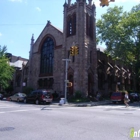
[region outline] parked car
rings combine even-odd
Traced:
[[[0,100],[4,99],[3,98],[3,94],[0,93]]]
[[[30,102],[34,102],[36,104],[43,103],[41,102],[46,103],[51,103],[53,99],[52,92],[49,90],[37,90],[33,91],[28,95],[25,97],[24,102],[25,103]]]
[[[17,93],[9,97],[9,100],[12,101],[18,101],[16,102],[24,101],[24,99],[26,96],[26,94],[24,93]]]
[[[111,100],[113,103],[120,102],[124,102],[124,97],[125,93],[123,92],[113,92],[111,96]]]
[[[130,96],[133,101],[139,101],[140,99],[140,97],[138,93],[130,93]]]

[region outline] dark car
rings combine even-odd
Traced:
[[[123,92],[113,92],[111,96],[111,100],[113,103],[120,102],[124,102],[124,97],[125,93]]]
[[[24,102],[25,103],[30,102],[34,102],[35,104],[46,103],[51,103],[53,99],[53,97],[51,91],[47,90],[36,90],[34,91],[33,91],[28,95],[25,97]]]
[[[138,93],[130,93],[130,96],[131,100],[135,101],[139,101],[140,99],[140,97]]]
[[[4,95],[0,93],[0,100],[2,100],[4,96],[2,96]]]

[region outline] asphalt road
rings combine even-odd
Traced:
[[[53,105],[40,105],[26,104],[4,101],[0,101],[0,140],[130,140],[130,129],[133,127],[135,131],[140,130],[140,109],[139,104],[136,103],[126,109],[124,105],[114,104],[100,106],[86,107],[73,107]],[[132,138],[135,140],[140,139],[140,135],[138,138]]]

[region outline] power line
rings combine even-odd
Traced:
[[[16,25],[20,26],[24,26],[35,25],[44,25],[46,24],[41,24],[43,23],[39,24],[29,23],[21,24],[9,23],[11,24],[2,23],[4,24],[0,24],[0,26],[18,26]]]

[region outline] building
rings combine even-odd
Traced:
[[[52,89],[60,94],[64,94],[66,76],[65,78],[66,71],[67,73],[67,77],[70,82],[72,82],[72,87],[67,88],[69,95],[74,95],[77,91],[81,92],[83,96],[87,96],[91,94],[95,94],[98,90],[103,93],[107,95],[111,92],[117,90],[127,89],[131,89],[133,85],[132,70],[130,70],[128,66],[123,65],[117,61],[113,61],[110,57],[108,57],[103,53],[97,50],[96,45],[96,33],[95,21],[96,23],[95,14],[96,6],[92,4],[92,0],[78,0],[74,3],[71,3],[71,0],[68,0],[68,4],[66,1],[63,6],[64,7],[63,31],[57,28],[48,21],[46,25],[35,42],[34,35],[32,35],[31,42],[30,46],[29,59],[28,63],[24,66],[22,79],[26,86],[31,87],[34,89]],[[77,46],[79,49],[79,54],[74,56],[70,56],[70,50],[71,46]],[[66,65],[64,59],[68,59],[72,60],[68,62],[68,67],[67,71],[65,69]]]
[[[10,53],[6,53],[6,55],[9,59],[9,63],[11,67],[12,65],[15,69],[15,70],[12,81],[10,81],[10,86],[14,87],[13,88],[13,92],[17,92],[22,91],[23,81],[22,83],[23,79],[22,81],[23,69],[23,65],[26,65],[28,61],[28,59],[20,57],[21,56],[15,56]]]
[[[53,25],[49,21],[35,42],[32,35],[31,43],[31,47],[29,57],[29,61],[28,65],[29,71],[27,85],[35,89],[40,88],[52,88],[58,92],[64,93],[65,66],[65,62],[61,59],[71,59],[68,65],[68,80],[74,84],[70,87],[68,89],[69,94],[73,95],[76,91],[80,91],[85,96],[92,92],[96,91],[98,86],[97,69],[97,59],[96,46],[95,23],[95,6],[92,2],[92,0],[88,0],[88,4],[85,0],[78,0],[74,3],[71,3],[71,0],[68,0],[68,3],[64,2],[64,14],[63,31],[60,30]],[[75,56],[70,56],[70,48],[73,44],[79,47],[79,54]]]

